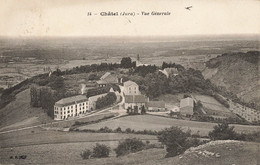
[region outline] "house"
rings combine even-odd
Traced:
[[[137,107],[137,111],[139,111],[136,113],[141,113],[141,109],[143,105],[145,108],[148,101],[149,103],[149,98],[148,98],[143,95],[125,95],[125,102],[124,107],[125,109],[129,109],[130,108],[135,109],[135,107]]]
[[[86,96],[84,95],[79,95],[71,97],[65,98],[64,98],[56,102],[54,106],[54,120],[61,120],[66,119],[70,117],[78,116],[81,114],[83,114],[90,111],[89,106],[89,102]]]
[[[107,72],[100,78],[101,79],[97,81],[98,87],[104,87],[108,85],[109,84],[118,84],[118,79],[116,75],[109,72]]]
[[[150,112],[155,112],[166,111],[165,102],[163,101],[149,101],[151,102],[147,102],[147,111]]]
[[[180,113],[183,115],[188,116],[193,115],[194,102],[192,98],[188,97],[183,99],[180,101]]]
[[[126,81],[126,83],[125,81],[123,85],[124,87],[124,94],[127,95],[140,95],[139,87],[135,82],[131,81]]]

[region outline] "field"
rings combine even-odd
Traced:
[[[0,144],[1,148],[11,147],[22,146],[34,145],[43,144],[67,143],[84,142],[88,142],[109,141],[116,141],[121,139],[130,138],[137,137],[135,138],[156,140],[156,136],[146,135],[125,134],[113,133],[95,133],[73,132],[69,132],[57,131],[47,130],[40,128],[35,128],[33,129],[27,130],[9,133],[4,134],[0,134]]]
[[[95,144],[87,142],[59,144],[48,144],[29,146],[25,146],[10,148],[0,148],[0,159],[1,163],[28,164],[85,164],[112,165],[117,164],[119,165],[124,164],[128,165],[133,164],[139,164],[146,165],[157,164],[164,165],[171,164],[202,165],[206,164],[219,165],[217,164],[226,165],[234,164],[238,165],[253,164],[257,164],[260,160],[258,155],[259,151],[260,143],[242,142],[231,142],[216,144],[206,145],[199,147],[195,150],[190,151],[179,156],[174,157],[170,158],[164,158],[166,153],[165,149],[151,149],[142,151],[124,156],[120,157],[116,157],[113,149],[117,146],[118,142],[112,141],[108,142],[100,142],[108,146],[113,150],[108,158],[94,159],[84,160],[80,157],[80,153],[87,148],[91,149]],[[218,153],[221,157],[210,156],[199,154],[199,152],[206,152],[204,151],[210,152],[215,154]],[[10,156],[15,156],[17,155],[27,155],[27,158],[25,160],[21,159],[10,159]]]
[[[235,114],[231,113],[231,111],[220,103],[214,98],[209,96],[197,94],[192,94],[195,98],[195,99],[199,101],[200,100],[202,104],[207,115],[211,115],[218,118],[218,117],[222,117],[226,118],[229,117],[236,118],[237,116]]]
[[[92,129],[96,130],[106,126],[112,129],[116,129],[117,127],[121,127],[123,130],[127,128],[130,128],[136,130],[154,130],[159,131],[165,128],[173,126],[178,126],[184,129],[185,130],[189,129],[194,133],[198,133],[203,136],[207,136],[209,131],[213,130],[213,127],[217,124],[215,123],[201,122],[193,121],[181,120],[163,117],[158,116],[146,115],[135,115],[137,116],[132,116],[122,117],[114,120],[110,120],[98,123],[79,127],[80,130],[88,129]],[[235,125],[235,130],[239,132],[251,132],[258,131],[260,130],[260,126]]]

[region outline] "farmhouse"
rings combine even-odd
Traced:
[[[165,104],[165,102],[163,101],[149,101],[151,102],[147,102],[147,111],[152,112],[166,111]]]
[[[54,120],[61,120],[69,118],[69,117],[78,116],[87,112],[90,110],[89,107],[89,102],[86,96],[84,95],[78,95],[72,97],[64,98],[55,103],[54,108]]]
[[[130,108],[134,109],[136,106],[138,109],[138,113],[142,112],[141,111],[142,106],[146,107],[147,102],[149,102],[149,98],[148,98],[143,95],[126,95],[125,98],[125,107],[123,108],[127,109]]]
[[[97,81],[98,86],[100,87],[104,87],[108,85],[109,84],[118,84],[118,79],[116,75],[114,74],[109,73],[111,72],[107,72],[100,78],[101,79]]]
[[[181,114],[186,116],[191,115],[193,115],[194,102],[192,98],[188,97],[189,98],[185,98],[180,101],[180,112]]]
[[[125,81],[123,85],[124,87],[124,94],[127,95],[140,95],[139,87],[135,82],[131,81],[126,81],[126,83]]]

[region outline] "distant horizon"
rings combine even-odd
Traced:
[[[178,35],[141,35],[137,36],[133,35],[134,36],[126,35],[107,35],[103,36],[99,35],[81,35],[69,36],[64,35],[64,36],[57,35],[49,36],[16,36],[0,35],[0,38],[21,39],[35,39],[39,38],[40,39],[57,38],[80,38],[84,39],[99,38],[113,38],[117,39],[132,38],[149,38],[154,39],[159,38],[157,39],[164,38],[179,38],[177,39],[186,38],[210,38],[215,37],[222,38],[220,37],[227,38],[237,38],[242,39],[245,37],[255,38],[260,40],[260,34],[254,33],[237,34],[233,34],[229,33],[231,34],[196,34]]]

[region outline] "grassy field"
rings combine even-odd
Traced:
[[[159,165],[177,164],[194,165],[192,164],[201,165],[209,164],[216,165],[227,165],[234,164],[239,165],[252,164],[257,164],[260,160],[258,155],[259,151],[260,143],[242,142],[234,142],[219,144],[211,145],[207,145],[203,146],[198,149],[183,154],[175,157],[169,158],[164,158],[166,153],[165,149],[152,149],[146,150],[131,154],[120,157],[116,157],[113,149],[117,147],[118,142],[114,141],[108,142],[101,142],[101,143],[109,146],[112,150],[111,155],[107,158],[94,159],[84,160],[80,157],[80,153],[87,148],[91,149],[96,143],[84,142],[77,143],[55,144],[48,144],[29,146],[16,147],[11,150],[10,148],[4,148],[0,149],[0,163],[7,164],[5,163],[24,164],[75,164],[116,165],[114,164],[120,165],[125,164],[123,165],[137,164],[148,165],[161,164]],[[205,156],[198,153],[206,151],[213,153],[219,153],[220,157],[218,158],[215,156]],[[27,158],[24,160],[20,159],[10,159],[10,156],[15,156],[17,155],[27,155]]]
[[[95,129],[93,130],[99,129],[106,126],[112,129],[116,129],[117,127],[121,127],[123,130],[127,128],[130,128],[136,130],[154,130],[159,131],[167,127],[176,126],[182,127],[185,130],[189,129],[194,133],[198,133],[203,136],[209,135],[208,134],[208,132],[212,130],[216,123],[212,123],[202,122],[193,121],[181,120],[163,117],[158,116],[146,115],[137,115],[135,116],[128,116],[120,118],[114,120],[110,120],[98,123],[79,127],[80,130],[87,129]],[[258,131],[260,130],[260,126],[235,125],[235,130],[239,132],[251,132]]]
[[[95,133],[73,132],[69,132],[55,131],[47,130],[40,128],[35,128],[33,129],[27,130],[9,133],[4,134],[0,134],[0,148],[10,147],[21,146],[33,145],[44,144],[67,143],[82,142],[86,142],[107,141],[116,141],[121,139],[130,138],[137,137],[135,138],[146,139],[152,139],[156,140],[157,138],[155,136],[147,135],[124,134],[114,133]]]

